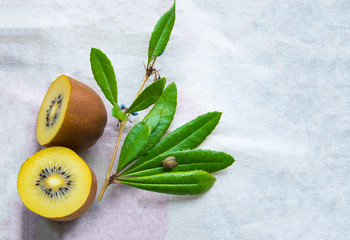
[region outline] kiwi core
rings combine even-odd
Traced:
[[[53,125],[56,121],[58,119],[59,113],[60,108],[61,110],[62,102],[61,95],[59,94],[55,99],[51,101],[51,104],[48,110],[46,110],[47,114],[46,119],[46,127],[48,127],[53,126]]]
[[[54,176],[49,178],[48,177],[47,184],[48,186],[58,188],[61,184],[62,186],[62,182],[63,182],[61,178],[56,176]]]
[[[36,186],[38,186],[39,190],[52,198],[61,196],[62,195],[68,194],[68,190],[72,187],[72,178],[74,179],[69,172],[60,166],[56,168],[56,164],[53,168],[49,169],[48,168],[42,169],[38,175],[38,179],[36,182]]]
[[[44,145],[50,142],[57,133],[61,126],[63,122],[65,113],[67,109],[70,92],[70,83],[66,75],[60,75],[51,85],[45,96],[40,109],[38,118],[37,127],[37,138],[40,144]]]

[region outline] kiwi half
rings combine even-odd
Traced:
[[[52,83],[45,96],[40,109],[37,122],[37,138],[39,143],[44,146],[64,146],[76,150],[83,150],[93,146],[102,135],[107,121],[107,114],[103,102],[96,92],[84,84],[65,75],[61,75]]]
[[[37,152],[24,162],[19,172],[17,182],[17,187],[20,198],[29,209],[37,214],[55,221],[67,221],[75,219],[87,211],[95,199],[97,188],[97,181],[94,173],[84,161],[73,151],[64,147],[50,147]]]

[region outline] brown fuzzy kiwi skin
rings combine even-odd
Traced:
[[[83,205],[77,210],[71,214],[64,217],[56,218],[49,218],[50,220],[57,221],[69,221],[74,220],[78,218],[86,212],[90,207],[94,201],[96,196],[97,190],[97,180],[95,175],[91,168],[90,169],[92,177],[92,180],[90,192],[87,199]]]
[[[58,132],[50,142],[44,145],[48,147],[53,146],[63,146],[79,151],[87,149],[94,145],[102,135],[107,122],[107,116],[106,109],[102,100],[96,92],[86,85],[70,77],[66,76],[70,82],[71,90],[66,112],[64,118],[63,122]]]

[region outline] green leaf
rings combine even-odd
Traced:
[[[182,126],[170,133],[163,139],[153,148],[144,156],[140,158],[140,159],[123,173],[126,174],[132,171],[133,169],[147,161],[148,161],[160,155],[160,154],[178,151],[192,149],[196,147],[205,140],[205,139],[212,131],[215,128],[219,121],[222,113],[218,112],[210,112],[200,116],[188,123]]]
[[[171,172],[148,176],[131,178],[119,178],[118,180],[123,183],[140,189],[163,193],[179,195],[189,195],[200,194],[209,190],[213,185],[216,179],[210,174],[204,171],[200,171],[196,171],[184,172]]]
[[[115,73],[112,65],[110,61],[106,55],[100,50],[95,48],[91,48],[90,57],[91,68],[95,79],[97,83],[100,87],[105,96],[108,100],[113,106],[118,103],[118,94],[117,83]]]
[[[173,119],[176,110],[177,100],[177,89],[174,82],[168,85],[163,92],[161,96],[150,111],[143,120],[143,122],[148,124],[151,128],[151,134],[148,140],[148,142],[145,146],[141,154],[139,155],[143,155],[146,153],[159,142],[159,141],[169,127]]]
[[[118,104],[114,104],[114,107],[112,109],[112,116],[113,116],[118,119],[122,121],[126,121],[127,119],[125,112],[123,112]]]
[[[128,109],[126,113],[130,113],[139,111],[143,110],[147,108],[156,102],[162,94],[164,88],[166,83],[166,79],[167,78],[163,77],[150,85],[143,91],[141,93],[135,100],[132,104]]]
[[[181,151],[163,154],[149,161],[145,162],[141,165],[135,168],[125,176],[146,176],[153,175],[166,172],[181,172],[195,170],[202,170],[206,171],[210,173],[218,171],[228,167],[235,161],[231,155],[221,152],[214,151],[210,150],[205,150],[198,149],[194,150]],[[177,166],[169,170],[164,169],[162,165],[161,161],[170,156],[174,156],[178,164]]]
[[[150,39],[148,51],[148,64],[156,57],[161,55],[165,49],[170,37],[175,21],[175,0],[173,5],[166,13],[162,15],[155,26]]]
[[[140,122],[134,126],[127,136],[122,147],[117,168],[118,172],[120,171],[130,163],[134,160],[135,160],[137,156],[142,150],[145,145],[146,145],[150,135],[150,127],[146,124],[142,122]]]

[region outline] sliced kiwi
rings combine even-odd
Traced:
[[[37,123],[37,138],[39,143],[44,146],[63,146],[71,148],[75,150],[83,150],[93,146],[102,135],[107,121],[107,116],[105,107],[101,99],[94,90],[84,84],[65,75],[61,75],[52,83],[43,100],[39,113]]]
[[[95,198],[97,189],[96,178],[94,173],[84,161],[73,151],[64,147],[51,147],[42,150],[36,153],[24,162],[18,175],[17,186],[19,195],[24,204],[32,211],[44,217],[58,221],[65,221],[72,220],[80,216],[89,209]]]

